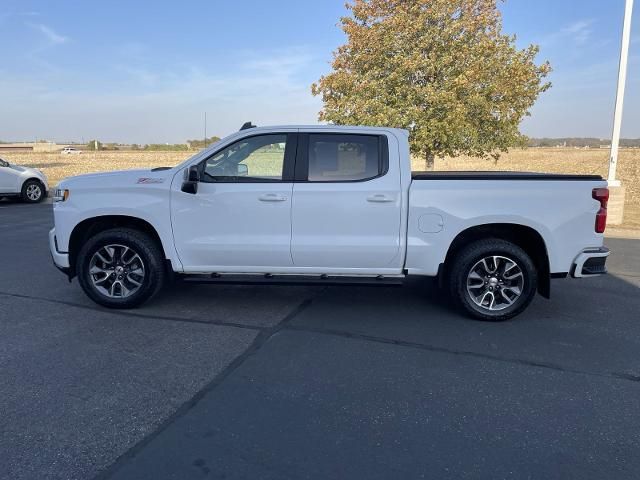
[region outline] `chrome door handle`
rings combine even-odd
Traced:
[[[282,195],[276,194],[265,194],[258,197],[259,201],[266,202],[280,202],[287,201],[287,197]]]
[[[371,196],[367,197],[367,201],[369,202],[376,203],[388,203],[393,202],[396,200],[395,199],[389,196],[382,194],[376,194]]]

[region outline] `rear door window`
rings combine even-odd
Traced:
[[[383,172],[380,137],[372,135],[338,134],[309,134],[307,157],[308,161],[308,169],[307,180],[313,182],[362,181],[380,176]]]

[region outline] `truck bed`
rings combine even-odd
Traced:
[[[513,171],[431,171],[427,172],[421,171],[414,171],[412,174],[412,180],[514,180],[539,181],[601,181],[604,179],[599,175],[558,174],[552,173],[519,172]]]

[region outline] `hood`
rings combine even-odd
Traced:
[[[34,176],[42,179],[46,179],[44,173],[40,170],[35,168],[17,165],[11,164],[7,167],[24,175]]]
[[[8,168],[10,168],[21,173],[42,173],[41,171],[35,168],[22,166],[11,164],[10,164]]]
[[[71,188],[78,187],[82,188],[129,187],[137,185],[155,185],[170,184],[171,178],[175,173],[172,169],[166,170],[137,169],[135,170],[126,170],[86,174],[65,178],[58,185],[59,188]]]

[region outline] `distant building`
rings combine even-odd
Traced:
[[[42,153],[51,152],[57,152],[68,146],[76,146],[72,144],[59,144],[52,142],[19,142],[15,143],[0,143],[0,152],[6,151],[19,152],[38,152]]]
[[[20,143],[4,143],[0,145],[0,152],[4,151],[19,152],[27,152],[34,151],[34,144]]]

